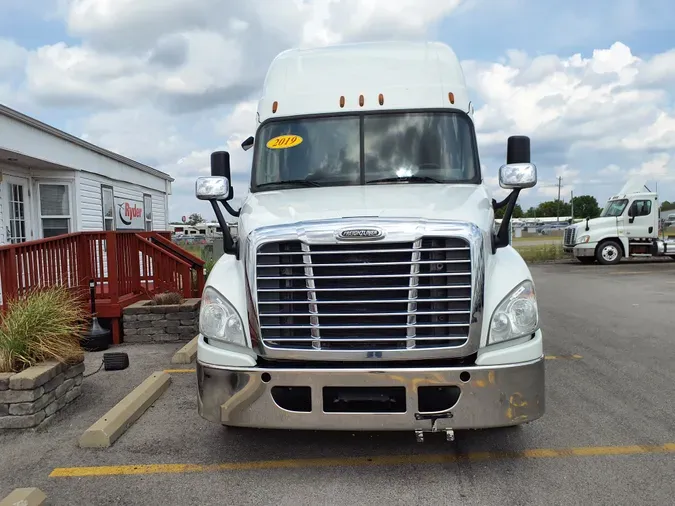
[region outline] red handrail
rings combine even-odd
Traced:
[[[0,288],[3,310],[8,299],[22,296],[30,289],[55,285],[64,285],[75,290],[88,290],[89,280],[94,279],[96,283],[96,297],[117,305],[124,298],[131,296],[146,296],[165,291],[177,291],[188,297],[199,296],[204,286],[203,261],[165,239],[170,232],[143,232],[97,231],[67,234],[45,239],[0,246]]]

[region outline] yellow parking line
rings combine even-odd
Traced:
[[[546,355],[545,358],[547,360],[578,360],[584,358],[578,354],[573,354],[571,355],[557,355],[559,356],[551,355]],[[197,369],[167,369],[163,372],[170,373],[195,373]]]
[[[675,443],[667,443],[662,445],[643,446],[645,445],[562,448],[561,449],[547,448],[499,452],[495,451],[481,452],[471,452],[464,454],[393,455],[387,456],[333,458],[293,459],[222,463],[218,464],[161,464],[55,468],[48,476],[55,478],[131,475],[166,474],[227,471],[263,470],[274,469],[335,467],[380,466],[432,464],[441,464],[467,460],[472,461],[482,461],[502,459],[526,459],[568,457],[579,457],[675,453]]]

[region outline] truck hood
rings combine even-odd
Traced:
[[[617,217],[599,217],[588,220],[588,225],[589,231],[585,231],[586,225],[586,219],[583,220],[576,225],[576,237],[578,238],[580,235],[592,233],[596,231],[612,229],[615,233],[617,228]]]
[[[242,207],[240,217],[240,236],[244,237],[251,231],[264,226],[289,224],[304,221],[360,217],[446,219],[471,222],[484,230],[492,230],[494,221],[490,194],[483,185],[402,184],[290,189],[249,194]]]

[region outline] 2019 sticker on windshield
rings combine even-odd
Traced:
[[[290,135],[283,135],[275,137],[269,140],[266,145],[268,149],[285,149],[297,146],[303,142],[303,138],[298,135],[288,134]]]

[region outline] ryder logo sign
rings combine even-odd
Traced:
[[[131,199],[126,199],[117,197],[114,199],[115,207],[116,229],[121,230],[125,229],[130,230],[144,230],[144,215],[143,202]]]

